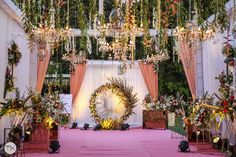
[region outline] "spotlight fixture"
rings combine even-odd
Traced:
[[[187,141],[183,140],[179,142],[181,143],[178,145],[178,151],[184,152],[189,151],[190,151],[189,144]]]
[[[49,148],[50,146],[50,152],[48,153],[55,153],[59,151],[60,149],[60,145],[58,140],[54,140],[56,141],[51,141],[50,144]]]
[[[77,127],[77,123],[74,122],[72,125],[73,126],[69,129],[76,129]]]
[[[129,128],[129,124],[125,123],[127,124],[121,124],[121,130],[128,130]]]
[[[84,128],[79,129],[82,130],[88,130],[89,126],[89,124],[85,123],[83,127]]]
[[[101,124],[97,124],[94,129],[94,131],[98,131],[98,130],[102,129],[102,125]]]

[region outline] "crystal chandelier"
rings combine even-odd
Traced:
[[[173,35],[176,36],[178,40],[187,42],[190,45],[194,43],[195,42],[199,41],[206,40],[213,37],[213,29],[211,28],[207,28],[206,30],[202,28],[201,27],[196,25],[193,21],[189,21],[185,24],[187,25],[184,27],[177,26],[175,30]]]
[[[156,53],[158,54],[151,54],[151,56],[147,55],[146,59],[143,59],[143,62],[147,64],[154,63],[156,63],[167,60],[169,59],[169,55],[167,50],[165,49],[163,49],[158,52]]]
[[[133,12],[133,2],[132,0],[128,0],[126,1],[125,2],[126,6],[125,13],[125,17],[122,13],[121,9],[123,2],[120,1],[121,5],[120,3],[117,8],[113,8],[109,16],[109,22],[105,24],[102,24],[101,21],[98,20],[98,18],[95,18],[95,20],[94,24],[95,24],[94,28],[102,34],[110,36],[113,36],[117,38],[128,37],[133,36],[137,36],[138,33],[144,33],[144,29],[137,26],[135,22],[135,16]]]
[[[206,40],[213,37],[213,28],[212,28],[209,26],[204,26],[204,24],[201,26],[199,26],[196,24],[196,20],[192,20],[192,0],[189,0],[189,20],[184,27],[177,26],[175,29],[173,35],[177,37],[178,40],[186,42],[190,45],[191,45],[195,42],[202,41],[202,40]],[[178,13],[179,8],[178,6],[177,13],[177,24],[178,26]],[[178,5],[179,7],[179,4]]]
[[[113,37],[115,38],[110,44],[106,41],[105,37],[100,38],[99,41],[99,51],[106,52],[111,52],[111,50],[114,54],[114,59],[117,60],[121,61],[134,60],[134,57],[135,39],[138,33],[143,33],[144,35],[144,29],[137,27],[135,21],[135,16],[133,12],[133,1],[131,0],[127,0],[126,3],[125,16],[123,16],[120,7],[114,8],[111,12],[109,18],[109,23],[105,24],[102,25],[101,22],[96,19],[95,23],[96,23],[95,29],[101,33],[103,35],[115,36]],[[122,1],[121,4],[122,6]]]
[[[69,27],[63,28],[56,28],[55,25],[55,9],[53,6],[53,0],[51,0],[51,7],[49,11],[50,17],[49,22],[40,23],[39,26],[40,27],[35,27],[32,31],[33,34],[35,38],[36,39],[45,41],[46,43],[53,47],[55,47],[59,45],[59,42],[64,40],[71,34],[71,30]]]
[[[79,53],[80,54],[76,54],[74,38],[75,38],[73,34],[72,36],[69,36],[69,39],[65,46],[65,49],[67,53],[63,54],[62,59],[62,60],[70,62],[70,73],[72,73],[72,75],[75,71],[76,66],[79,64],[85,64],[87,62],[85,52],[84,54],[81,50]]]

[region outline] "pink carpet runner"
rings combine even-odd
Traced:
[[[159,157],[204,157],[223,156],[221,155],[206,154],[196,153],[196,146],[191,146],[191,152],[186,153],[178,152],[177,147],[181,139],[175,139],[171,138],[171,132],[168,130],[151,130],[135,129],[131,129],[127,131],[95,131],[91,130],[85,131],[77,129],[71,129],[65,130],[61,128],[60,133],[60,142],[61,146],[60,153],[54,154],[48,154],[47,152],[39,153],[26,154],[26,157],[89,157]]]

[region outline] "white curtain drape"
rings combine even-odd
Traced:
[[[94,91],[96,89],[107,82],[108,82],[108,78],[114,77],[115,78],[120,78],[126,81],[128,85],[134,87],[134,93],[136,93],[139,100],[134,110],[134,114],[126,121],[129,125],[142,126],[142,109],[143,111],[142,101],[148,92],[147,88],[144,81],[139,67],[137,62],[135,62],[135,66],[131,69],[127,69],[126,73],[123,75],[118,75],[118,67],[120,63],[116,61],[89,61],[87,65],[87,69],[84,78],[80,91],[75,101],[75,105],[73,106],[72,115],[72,122],[76,122],[80,125],[83,125],[84,123],[88,123],[93,126],[95,124],[94,120],[90,115],[89,104],[89,100],[91,95]],[[118,116],[122,114],[124,110],[124,106],[117,101],[115,97],[108,92],[102,96],[98,97],[97,102],[97,108],[99,113],[104,117],[111,117]]]

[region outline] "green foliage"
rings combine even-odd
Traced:
[[[229,20],[227,14],[227,10],[226,12],[225,4],[229,1],[227,0],[197,0],[199,1],[195,1],[195,4],[198,17],[198,23],[201,24],[205,22],[209,17],[211,15],[215,15],[213,23],[215,26],[220,28],[221,32],[222,32],[226,29],[227,29],[229,24]]]
[[[143,27],[147,32],[149,28],[149,13],[150,15],[149,9],[148,0],[142,0],[141,3],[142,1],[141,8],[141,18],[142,16],[141,20],[143,25]]]
[[[85,51],[87,51],[86,47],[87,43],[87,38],[86,34],[87,28],[87,21],[85,11],[84,7],[85,8],[84,4],[80,1],[78,1],[76,7],[77,5],[78,14],[77,18],[78,24],[78,28],[82,29],[81,30],[81,35],[82,35],[79,40],[79,42],[80,50]]]
[[[169,53],[170,59],[166,61],[162,62],[159,63],[158,77],[159,95],[176,95],[176,93],[180,93],[179,94],[184,96],[184,100],[186,100],[191,96],[187,81],[183,67],[181,62],[174,59],[172,58],[177,58],[176,54],[174,53],[173,52],[172,54],[174,45],[173,44],[172,38],[169,38],[168,41],[167,49]]]
[[[89,1],[89,17],[92,22],[95,18],[98,11],[97,10],[97,1],[96,0],[93,0]]]
[[[184,71],[181,63],[176,62],[172,62],[170,59],[169,61],[161,62],[159,68],[158,76],[159,82],[158,81],[159,89],[159,94],[162,95],[176,95],[177,92],[184,96],[184,97],[186,101],[186,98],[190,97],[190,92],[188,88],[188,85]]]
[[[92,24],[93,20],[98,10],[98,0],[70,0],[70,13],[69,22],[71,27],[76,28],[80,28],[82,31],[82,36],[76,39],[76,47],[78,51],[81,50],[87,51],[86,44],[87,46],[87,38],[86,33],[89,22]],[[190,96],[188,87],[186,80],[181,63],[167,61],[159,64],[159,90],[161,94],[174,95],[178,91],[186,97]],[[173,0],[169,1],[161,0],[161,10],[162,14],[161,19],[161,27],[160,34],[161,48],[171,47],[170,42],[168,40],[166,30],[169,28],[175,28],[175,25],[184,26],[185,22],[189,20],[189,0],[182,0],[178,6],[178,10],[178,15],[174,14],[173,4]],[[229,20],[225,9],[225,5],[229,0],[191,0],[192,4],[192,10],[196,8],[198,23],[201,24],[208,19],[212,15],[216,15],[213,24],[218,27],[223,31],[228,28],[228,24]],[[31,32],[33,25],[37,26],[40,21],[44,22],[49,21],[49,15],[50,1],[44,0],[35,1],[33,0],[13,0],[23,11],[24,14],[23,19],[26,32]],[[157,0],[142,0],[134,4],[137,26],[140,26],[142,20],[142,22],[144,29],[152,28],[151,21],[153,18],[153,9],[157,9]],[[67,3],[59,6],[56,1],[54,4],[56,11],[56,27],[65,27],[67,22],[66,18],[67,8]],[[151,52],[147,47],[143,46],[144,37],[137,37],[136,40],[135,59],[141,59]],[[117,6],[115,0],[104,0],[104,14],[101,18],[101,23],[103,24],[109,21],[109,16],[112,9]],[[92,53],[87,57],[90,59],[108,59],[109,53],[103,54],[105,53],[98,52],[97,42],[96,38],[92,38]],[[52,60],[61,62],[60,58],[62,53],[58,56],[54,56]],[[62,71],[65,72],[64,68],[68,66],[66,62],[62,62]],[[173,51],[169,48],[169,52]],[[177,6],[175,3],[174,6]],[[123,6],[122,10],[124,10]]]
[[[104,0],[104,6],[103,4],[104,8],[104,17],[105,15],[104,19],[105,17],[105,22],[109,22],[109,17],[110,13],[112,10],[116,5],[115,1],[117,0]]]

